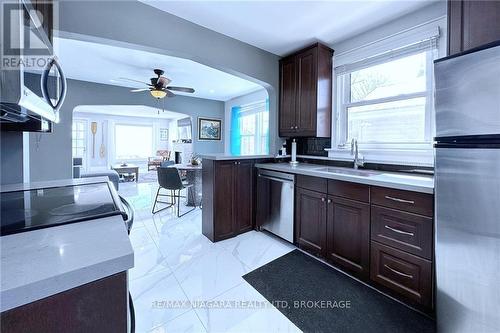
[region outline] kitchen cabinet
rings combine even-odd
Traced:
[[[291,56],[290,58],[284,59],[280,62],[280,99],[279,106],[280,110],[279,125],[280,136],[289,136],[295,134],[295,126],[296,120],[295,116],[296,84],[296,77],[295,58]]]
[[[359,185],[346,182],[330,181],[322,178],[306,176],[297,176],[296,205],[296,242],[299,247],[342,267],[360,277],[365,278],[369,277],[370,215],[370,207],[368,203],[357,201],[357,195],[350,196],[349,193],[357,193]],[[368,186],[360,185],[367,193]],[[341,194],[343,196],[329,195],[327,193]],[[354,189],[349,190],[350,186]]]
[[[326,198],[326,194],[302,188],[297,188],[296,193],[296,210],[295,239],[299,247],[319,256],[324,256],[326,241],[326,219],[327,213]]]
[[[373,205],[371,212],[371,235],[372,239],[378,242],[407,252],[432,261],[433,222],[432,218],[411,213]]]
[[[478,47],[488,43],[500,40],[500,1],[461,0],[448,0],[448,55],[452,55]]]
[[[127,332],[128,293],[127,288],[127,272],[123,272],[74,288],[10,310],[5,311],[0,314],[0,331],[12,333],[33,332]]]
[[[372,242],[371,249],[372,258],[371,259],[371,276],[372,280],[386,287],[391,291],[395,292],[403,297],[427,308],[432,308],[432,262],[385,245],[380,244],[376,242]]]
[[[253,229],[253,206],[254,166],[254,161],[238,161],[236,166],[234,166],[234,174],[235,180],[234,197],[235,201],[233,205],[234,213],[235,230],[238,234],[249,231]]]
[[[369,255],[370,233],[370,208],[369,204],[334,196],[329,196],[327,204],[328,208],[326,231],[327,234],[326,259],[352,272],[362,278],[369,278],[370,259]]]
[[[401,300],[424,311],[431,312],[433,307],[433,267],[434,259],[433,236],[434,195],[402,190],[302,175],[296,176],[295,244],[300,248],[326,260],[333,265]]]
[[[213,242],[233,237],[239,234],[253,229],[254,221],[254,214],[253,191],[255,178],[254,175],[254,160],[225,160],[221,161],[204,159],[203,164],[202,186],[203,196],[202,227],[202,233]]]
[[[370,279],[387,292],[427,311],[432,310],[433,306],[433,263],[434,259],[433,236],[434,195],[372,186],[370,190],[371,202],[371,241],[370,245],[371,255]]]
[[[333,50],[323,44],[317,43],[309,47],[299,51],[280,60],[279,134],[283,137],[331,137],[332,90],[332,64]]]

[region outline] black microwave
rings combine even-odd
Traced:
[[[35,9],[29,0],[21,0],[17,2],[4,3],[2,7],[2,18],[9,18],[3,22],[2,42],[3,46],[0,79],[0,126],[3,131],[33,131],[46,132],[51,131],[54,124],[59,122],[59,110],[64,100],[66,92],[66,80],[61,66],[55,54],[47,33],[44,29],[42,22],[44,18],[40,11]]]

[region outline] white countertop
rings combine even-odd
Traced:
[[[255,165],[258,168],[296,174],[326,178],[365,184],[370,185],[432,194],[434,191],[434,180],[433,176],[403,173],[378,171],[362,169],[357,171],[349,168],[330,167],[323,165],[304,163],[300,163],[294,166],[286,162],[284,163],[259,163]],[[338,170],[341,172],[328,172],[325,170],[317,170],[328,168],[332,171]]]
[[[133,250],[128,236],[126,227],[122,217],[118,215],[110,217],[19,233],[0,237],[1,258],[0,263],[1,272],[0,291],[0,312],[8,310],[67,290],[132,268],[134,264]],[[36,188],[39,184],[9,185],[10,190],[16,188]],[[75,180],[57,181],[58,186],[73,184]],[[100,178],[89,178],[81,181],[87,184]]]
[[[216,153],[212,154],[201,154],[200,157],[204,159],[219,160],[233,160],[252,159],[269,158],[273,158],[276,156],[270,154],[266,155],[235,155],[220,153]]]

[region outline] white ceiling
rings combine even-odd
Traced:
[[[113,115],[117,116],[138,117],[170,119],[180,119],[188,117],[188,115],[180,113],[170,111],[166,110],[164,111],[160,111],[156,108],[140,105],[80,105],[75,108],[74,113],[87,113],[103,115]]]
[[[343,40],[365,31],[429,4],[436,0],[362,0],[294,1],[178,1],[138,0],[197,24],[281,56],[305,46],[310,43],[318,40],[330,44]]]
[[[135,88],[145,88],[139,83],[118,80],[121,76],[149,83],[149,79],[155,76],[152,69],[159,68],[165,71],[164,75],[173,81],[169,85],[191,87],[195,89],[194,94],[175,92],[175,94],[224,101],[264,88],[262,86],[235,76],[190,60],[144,51],[64,38],[54,38],[54,47],[68,78],[92,82]],[[148,94],[147,90],[141,94]]]

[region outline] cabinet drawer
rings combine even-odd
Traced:
[[[433,226],[432,218],[422,216],[391,209],[376,206],[372,206],[371,215],[371,239],[407,252],[432,260]]]
[[[371,202],[378,205],[410,212],[432,217],[433,215],[433,195],[429,194],[379,187],[371,187]]]
[[[432,265],[430,261],[415,256],[372,241],[371,244],[371,265],[370,276],[372,280],[382,285],[415,302],[429,308],[432,306]]]
[[[297,175],[297,179],[296,177],[298,187],[314,191],[323,193],[327,193],[327,179],[318,177],[299,175]]]
[[[328,180],[328,194],[342,197],[354,200],[365,202],[369,202],[369,186],[361,184],[335,180]]]

